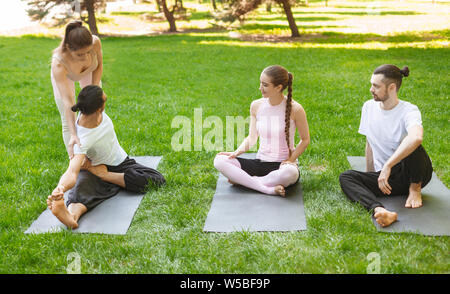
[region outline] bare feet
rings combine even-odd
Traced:
[[[409,191],[409,195],[406,201],[405,206],[407,208],[418,208],[422,206],[421,186],[420,182],[419,184],[412,183],[410,186]]]
[[[386,227],[390,225],[397,220],[397,213],[393,212],[391,212],[382,207],[376,207],[374,211],[374,216],[378,224],[379,224],[383,227]]]
[[[48,207],[57,218],[65,225],[69,228],[74,229],[78,228],[78,223],[76,222],[74,217],[67,209],[64,203],[64,199],[58,200],[54,200],[53,201],[52,196],[48,196],[47,203]]]
[[[283,186],[282,185],[278,185],[273,189],[275,189],[275,193],[278,195],[283,196],[281,197],[285,197],[285,190]]]

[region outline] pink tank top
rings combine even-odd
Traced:
[[[263,161],[280,162],[289,159],[289,150],[286,142],[285,129],[285,120],[286,98],[279,104],[274,106],[269,103],[269,98],[263,98],[263,101],[260,106],[256,115],[256,126],[260,140],[260,146],[256,156],[256,158]],[[294,150],[294,139],[296,127],[294,120],[290,119],[289,140],[289,145],[291,150]]]

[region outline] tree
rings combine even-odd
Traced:
[[[106,4],[106,0],[21,0],[27,2],[29,9],[27,9],[28,15],[34,20],[41,21],[52,13],[54,8],[61,8],[65,7],[66,9],[59,13],[53,14],[52,19],[57,20],[57,24],[66,23],[68,19],[73,19],[76,15],[78,13],[81,20],[87,23],[92,34],[97,35],[99,34],[96,20],[95,11],[101,8],[104,8]],[[85,16],[87,12],[87,17]]]
[[[295,18],[293,16],[290,1],[288,0],[274,0],[277,2],[281,4],[282,5],[285,12],[286,16],[288,20],[289,26],[291,30],[291,37],[299,37],[300,35],[298,29],[298,28],[295,22]]]
[[[182,0],[175,0],[175,4],[173,4],[170,10],[168,6],[167,0],[157,0],[160,4],[167,21],[169,22],[169,31],[171,32],[175,32],[177,31],[176,26],[176,18],[175,14],[177,14],[177,17],[182,18],[186,18],[186,8],[184,8]]]
[[[161,5],[163,9],[164,14],[166,18],[169,23],[169,31],[171,32],[175,32],[177,31],[176,26],[174,14],[176,7],[177,9],[177,3],[179,2],[175,2],[175,5],[173,5],[171,10],[170,11],[167,5],[166,0],[159,0]]]
[[[244,16],[248,13],[256,9],[262,2],[262,0],[228,0],[229,10],[227,11],[221,16],[222,20],[229,21],[233,21],[237,19],[242,21]],[[285,12],[289,25],[291,32],[291,37],[298,37],[300,36],[292,11],[292,3],[296,2],[293,0],[273,0],[282,6]]]

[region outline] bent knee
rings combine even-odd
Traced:
[[[339,181],[342,185],[342,182],[347,180],[350,179],[354,178],[355,174],[354,170],[348,170],[344,172],[339,175]]]
[[[296,181],[298,179],[299,175],[299,171],[297,167],[289,164],[285,164],[287,165],[283,165],[280,169],[284,170],[283,171],[282,175],[284,180],[290,183],[292,183]]]
[[[228,159],[228,156],[224,155],[216,155],[214,159],[214,167],[218,170],[222,169],[224,164],[225,164]]]

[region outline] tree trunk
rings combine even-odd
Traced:
[[[167,6],[166,0],[160,0],[164,13],[164,14],[166,18],[169,23],[169,31],[171,32],[175,32],[177,31],[175,21],[174,14],[173,16],[174,11],[170,12]]]
[[[233,16],[239,19],[244,15],[249,12],[254,10],[261,4],[262,0],[253,0],[245,2],[245,5],[239,5],[233,13]]]
[[[289,26],[291,30],[291,37],[298,37],[300,36],[297,25],[296,26],[295,20],[292,13],[291,6],[289,2],[289,0],[279,0],[282,4],[289,23]]]
[[[215,12],[217,10],[216,1],[215,0],[211,0],[212,5]]]
[[[160,0],[155,0],[158,11],[158,12],[162,12],[162,10]]]
[[[88,23],[90,30],[93,35],[99,35],[98,29],[97,27],[95,13],[94,4],[95,0],[85,0],[86,9],[88,13]]]
[[[268,2],[267,4],[266,2],[266,12],[272,12],[272,8],[271,10],[272,6],[272,3]]]

